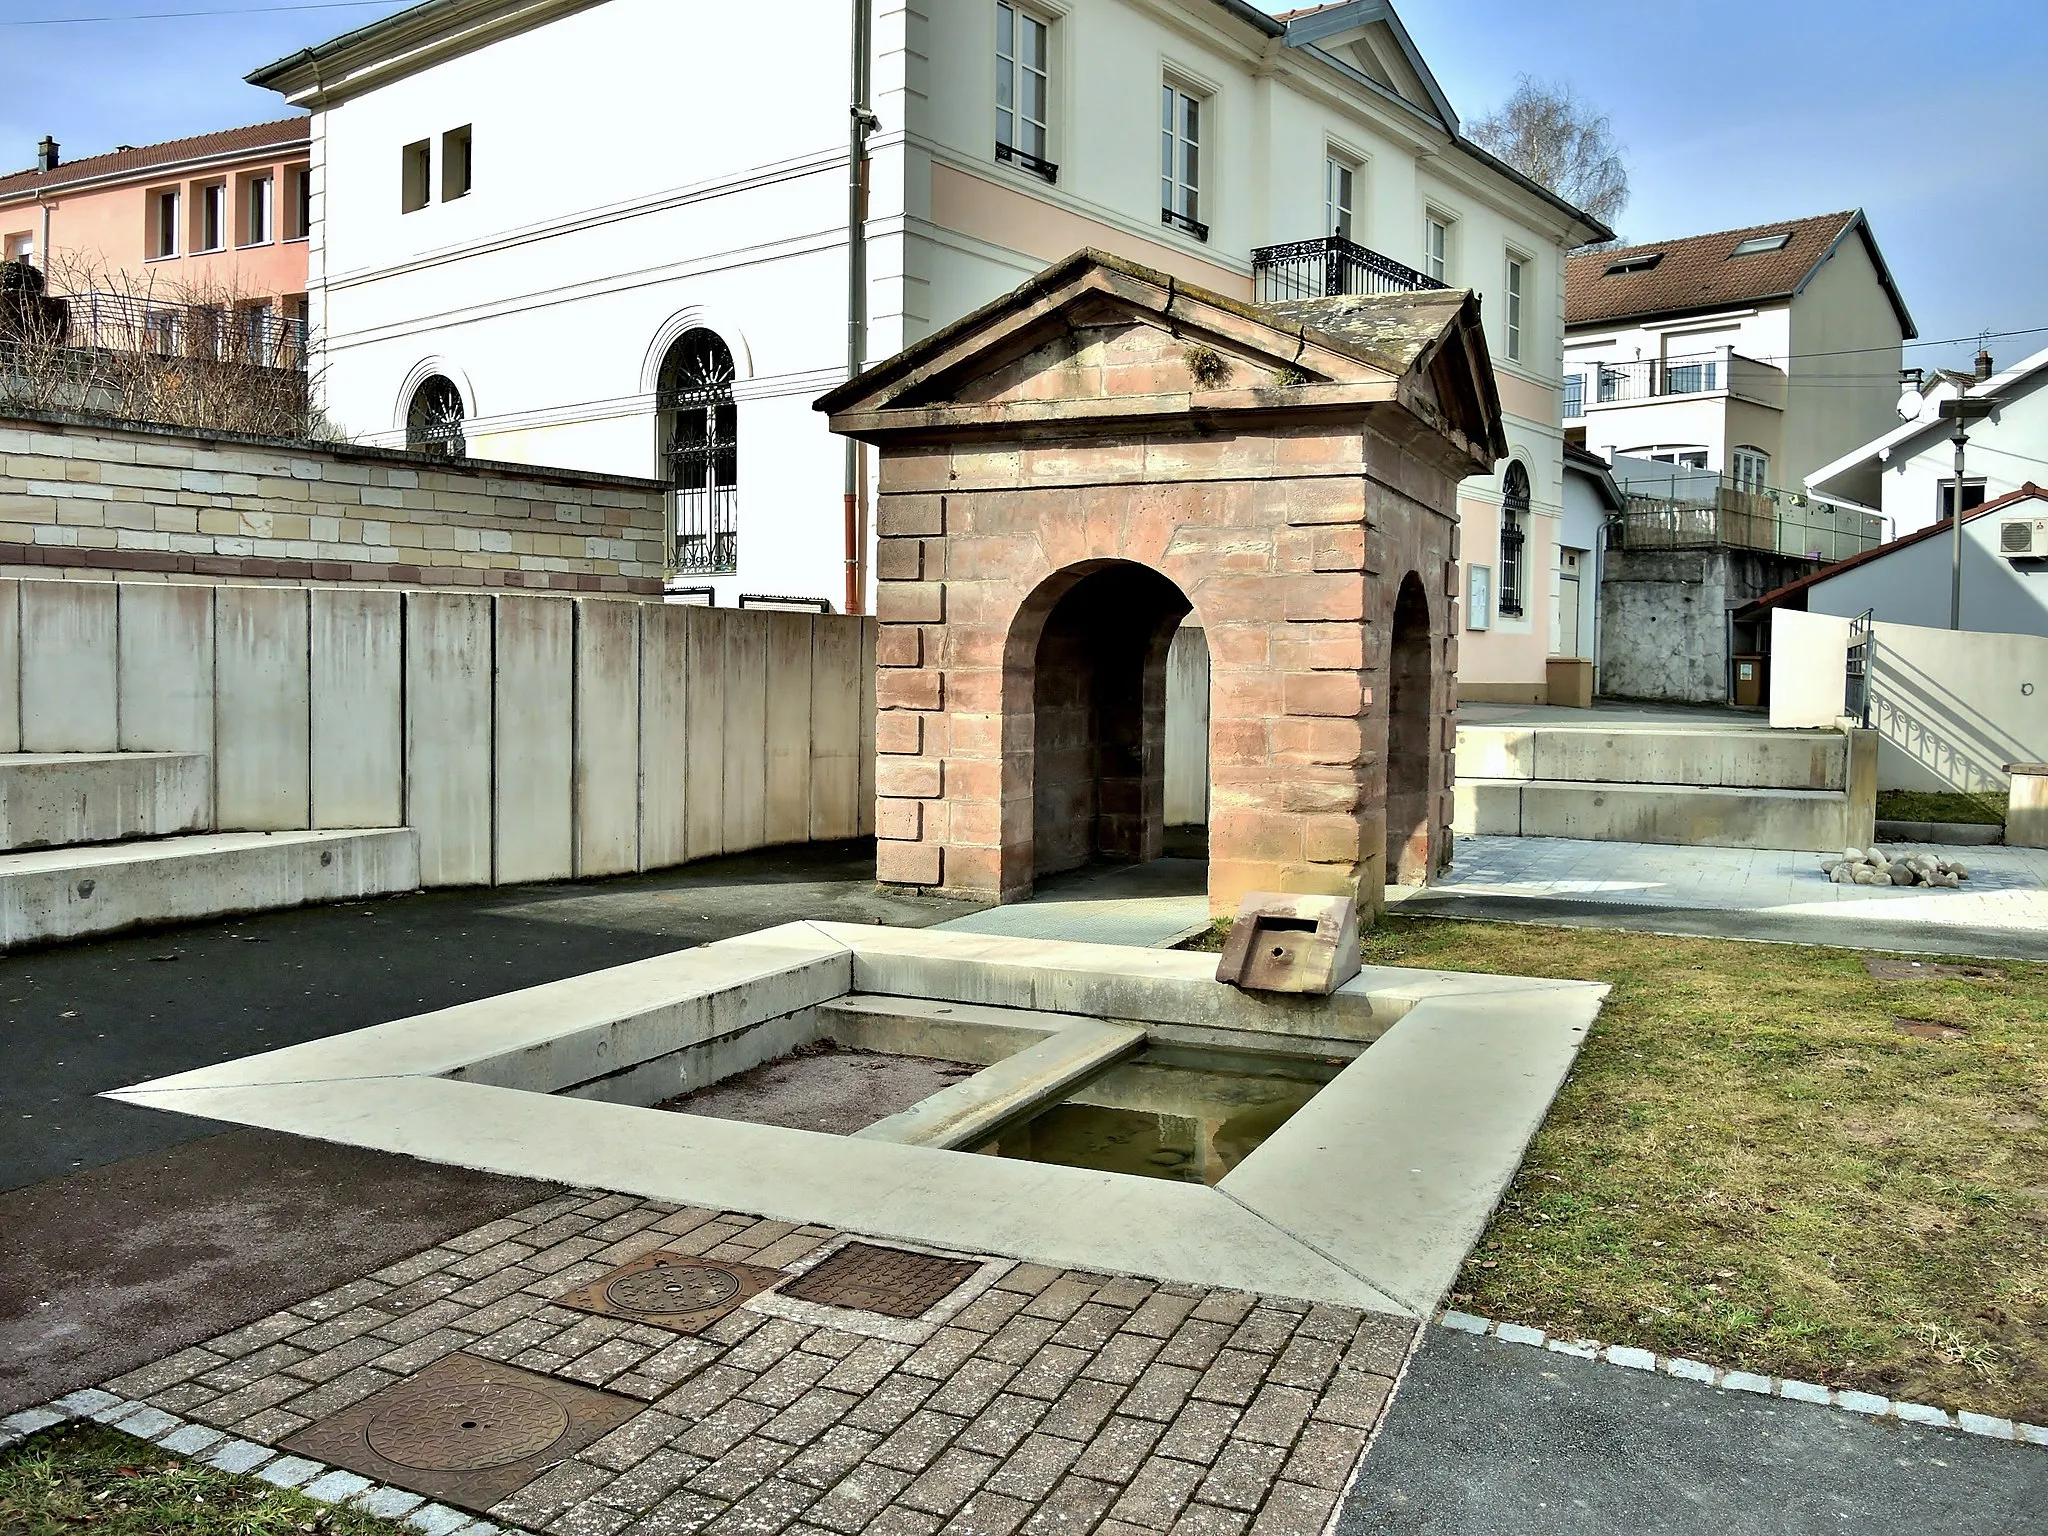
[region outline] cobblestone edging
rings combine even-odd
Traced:
[[[1871,1417],[1958,1431],[1986,1438],[2048,1446],[2048,1428],[1962,1410],[1952,1411],[1925,1404],[1898,1401],[1867,1392],[1828,1388],[1822,1384],[1720,1368],[1692,1359],[1659,1355],[1649,1350],[1553,1336],[1540,1329],[1449,1310],[1439,1315],[1438,1326],[1462,1333],[1493,1336],[1504,1341],[1637,1370],[1655,1372],[1717,1388],[1837,1408]]]
[[[526,1536],[522,1532],[428,1500],[417,1494],[256,1443],[99,1389],[85,1389],[0,1419],[0,1452],[38,1432],[86,1418],[228,1475],[250,1475],[274,1487],[290,1489],[318,1502],[347,1507],[397,1522],[427,1536]]]

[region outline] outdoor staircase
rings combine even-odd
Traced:
[[[0,753],[0,949],[111,932],[125,928],[409,891],[419,884],[417,841],[406,828],[220,830],[214,825],[212,763],[205,754],[156,752]]]
[[[1530,836],[1736,848],[1824,850],[1866,845],[1874,834],[1874,759],[1842,731],[1636,726],[1466,724],[1458,728],[1453,832],[1462,835]]]

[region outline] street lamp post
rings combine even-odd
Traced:
[[[1955,478],[1950,508],[1952,564],[1950,629],[1960,631],[1964,515],[1965,453],[1968,442],[1967,424],[1991,417],[2003,402],[1989,397],[1964,396],[1940,402],[1939,419],[1954,422]]]

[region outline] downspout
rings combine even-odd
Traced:
[[[871,0],[853,0],[849,124],[848,210],[847,378],[857,377],[865,366],[867,335],[867,266],[865,240],[868,169],[866,140],[877,124],[871,105]],[[859,515],[863,463],[859,445],[850,436],[844,443],[844,509],[845,613],[860,614],[865,606],[861,557],[864,538]]]

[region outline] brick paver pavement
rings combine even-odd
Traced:
[[[556,1306],[553,1300],[656,1248],[796,1272],[839,1232],[585,1191],[555,1198],[107,1383],[108,1391],[271,1445],[459,1349],[639,1399],[646,1409],[490,1510],[493,1520],[559,1536],[1047,1536],[1316,1536],[1341,1497],[1413,1340],[1409,1321],[1300,1301],[1021,1264],[987,1262],[965,1307],[939,1305],[922,1324],[798,1304],[760,1296],[693,1336]]]

